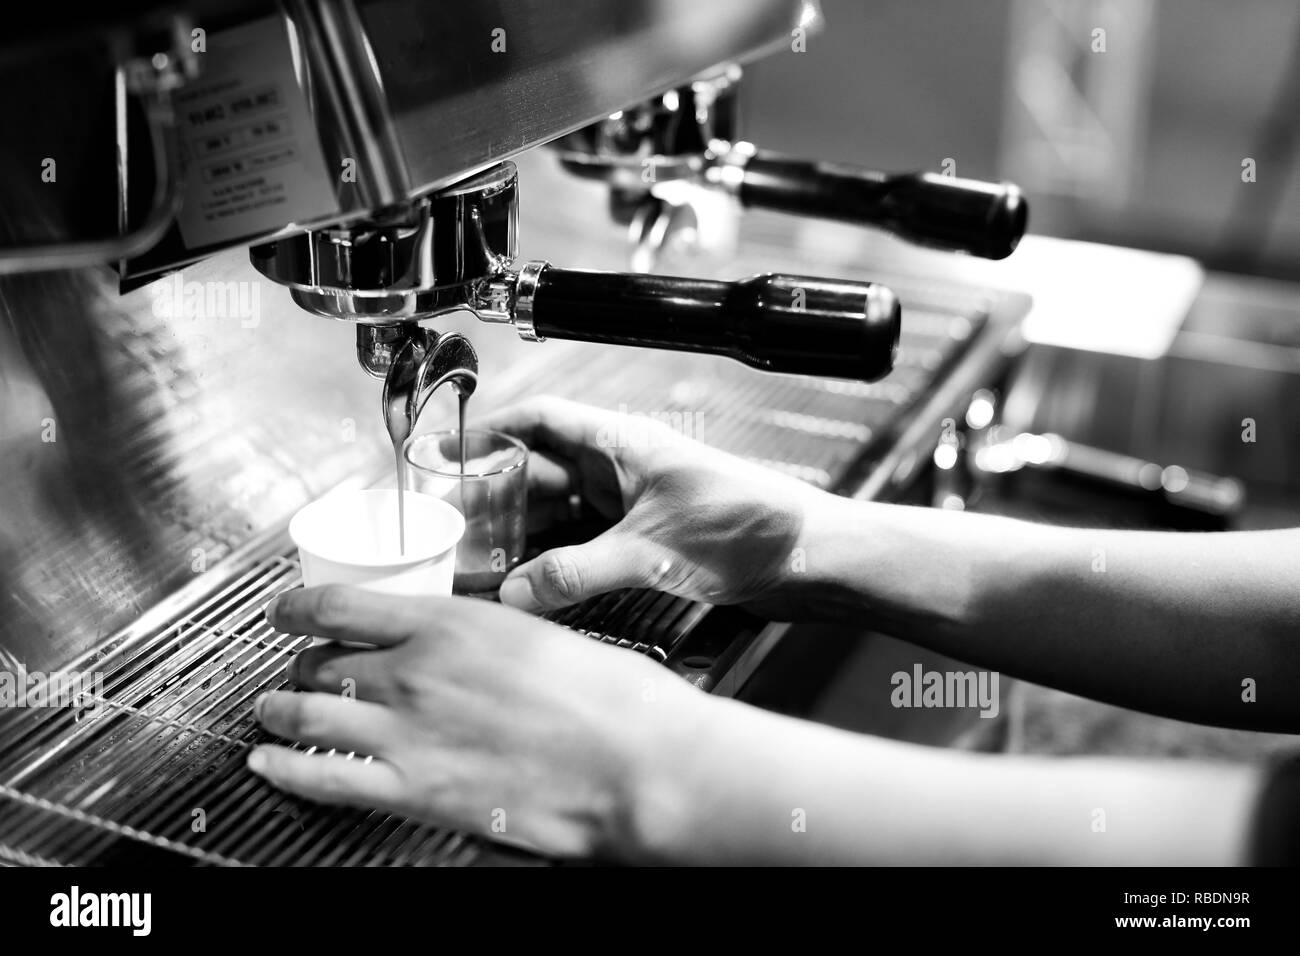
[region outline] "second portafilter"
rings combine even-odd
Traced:
[[[739,137],[740,66],[732,65],[557,139],[552,144],[568,171],[610,184],[610,205],[614,218],[631,226],[634,239],[649,254],[681,223],[689,224],[692,217],[660,195],[663,187],[685,182],[720,190],[734,197],[742,206],[884,229],[916,245],[1002,260],[1015,250],[1026,229],[1029,205],[1013,183],[994,183],[929,172],[886,173],[844,164],[789,157],[760,148]],[[653,254],[639,256],[636,261],[652,263]]]

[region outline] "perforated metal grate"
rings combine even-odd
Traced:
[[[252,720],[252,705],[260,692],[285,686],[285,664],[308,640],[275,632],[261,611],[274,594],[300,583],[298,566],[283,535],[256,554],[234,558],[209,573],[213,587],[148,633],[114,638],[70,666],[103,679],[89,710],[69,708],[0,709],[0,861],[21,865],[85,864],[151,860],[213,865],[460,865],[476,862],[485,846],[473,838],[376,812],[322,807],[289,797],[267,786],[243,766],[248,747],[266,738]],[[978,296],[936,302],[919,292],[908,302],[897,371],[876,385],[767,375],[708,357],[637,353],[634,367],[621,350],[575,351],[530,385],[530,391],[570,394],[580,382],[582,401],[625,410],[691,413],[702,440],[830,489],[850,467],[889,436],[900,416],[923,395],[986,318]],[[709,606],[650,591],[617,591],[551,616],[585,635],[665,661],[708,613]]]

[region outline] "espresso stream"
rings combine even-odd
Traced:
[[[400,555],[405,555],[404,491],[404,487],[407,481],[408,470],[403,453],[404,442],[396,441],[394,447],[396,465],[397,487],[397,499],[399,523],[399,551]]]
[[[396,466],[398,515],[399,523],[399,553],[405,555],[404,493],[409,471],[404,455],[404,441],[399,440],[394,442],[394,450]],[[464,487],[465,465],[467,458],[466,414],[469,397],[468,393],[458,390],[458,425],[460,486],[462,508],[464,504]]]
[[[469,396],[465,391],[458,391],[459,403],[458,411],[459,417],[458,427],[459,447],[460,481],[460,496],[463,509],[465,500],[464,495],[464,487],[465,465],[467,457],[467,447],[466,414]]]

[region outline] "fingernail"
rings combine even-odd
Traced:
[[[261,722],[264,705],[268,695],[267,693],[263,693],[256,698],[254,706],[254,713],[255,719],[259,722]]]
[[[247,761],[247,765],[250,771],[260,774],[264,772],[267,768],[267,758],[264,752],[259,748],[255,748],[249,754]]]
[[[265,605],[263,610],[265,616],[268,621],[271,621],[275,611],[276,606],[279,600],[279,595],[270,601]]]
[[[525,610],[534,610],[539,607],[532,590],[531,585],[526,575],[519,574],[506,579],[502,584],[499,591],[499,597],[502,603]]]

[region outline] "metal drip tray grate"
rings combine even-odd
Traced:
[[[300,582],[296,563],[280,554],[262,561],[145,641],[131,642],[77,663],[76,670],[102,679],[102,693],[88,709],[52,708],[9,712],[0,727],[5,744],[0,765],[0,857],[15,863],[57,862],[71,864],[166,858],[208,864],[432,865],[469,863],[478,852],[474,842],[461,835],[373,812],[325,808],[274,791],[244,768],[248,748],[268,738],[253,722],[251,706],[260,692],[285,686],[285,663],[309,641],[276,632],[266,622],[261,608],[277,593]]]
[[[214,865],[462,865],[473,862],[482,847],[469,837],[380,813],[324,808],[278,792],[247,771],[243,761],[252,745],[271,739],[254,722],[251,709],[258,694],[285,686],[286,663],[311,640],[277,632],[264,620],[263,607],[276,594],[301,583],[298,565],[282,541],[274,553],[143,641],[132,641],[88,657],[67,670],[85,675],[84,687],[96,691],[81,710],[63,707],[0,710],[0,860],[23,865],[98,863],[161,858]],[[594,638],[666,660],[673,646],[707,610],[704,606],[648,591],[623,591],[553,618]]]
[[[268,738],[255,724],[251,709],[260,692],[285,686],[285,665],[309,640],[275,632],[261,610],[276,593],[300,584],[299,568],[284,533],[260,544],[249,545],[108,642],[75,660],[65,670],[99,678],[91,708],[0,708],[0,862],[19,865],[135,863],[203,865],[468,865],[485,858],[489,845],[474,838],[379,812],[321,807],[275,791],[245,769],[247,749]],[[826,487],[835,488],[854,464],[874,455],[970,342],[987,317],[981,295],[940,300],[934,290],[918,291],[911,302],[902,288],[906,318],[897,371],[874,385],[766,375],[723,360],[694,356],[636,353],[634,365],[620,349],[557,351],[545,374],[528,383],[530,393],[554,392],[617,409],[692,414],[704,441]],[[551,615],[552,619],[585,635],[667,662],[709,613],[709,606],[651,591],[625,589]]]

